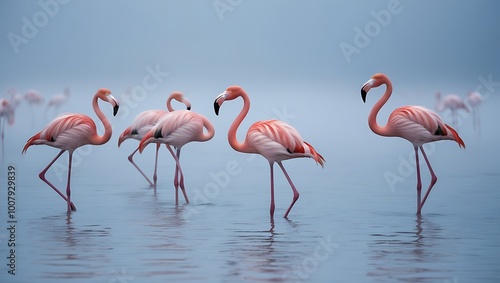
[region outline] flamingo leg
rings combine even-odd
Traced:
[[[428,196],[434,185],[437,181],[437,178],[433,170],[425,152],[422,145],[421,147],[420,145],[420,149],[428,167],[431,175],[431,181],[424,197],[424,198],[421,203],[419,209],[420,212]]]
[[[1,156],[2,160],[2,164],[3,166],[4,158],[4,133],[5,123],[5,119],[0,118],[1,120],[0,126],[1,130],[1,140],[2,146],[1,144],[2,150],[1,148],[2,154]]]
[[[157,180],[157,172],[158,154],[160,146],[160,144],[158,143],[156,144],[155,161],[153,177],[153,180],[154,184],[153,184],[155,192],[156,194]]]
[[[70,183],[71,178],[72,160],[72,151],[70,151],[69,154],[69,162],[68,169],[67,186],[66,191],[67,199],[68,211],[67,209],[68,214],[72,210],[70,196],[71,198],[71,191],[70,187],[71,181]]]
[[[75,206],[72,202],[68,202],[68,198],[63,194],[51,183],[46,179],[45,175],[48,170],[55,162],[65,151],[66,150],[61,150],[57,156],[48,164],[48,166],[39,173],[39,178],[42,180],[58,193],[64,200],[70,204],[71,208],[71,210],[76,211],[76,207]]]
[[[295,187],[288,174],[281,162],[277,162],[280,167],[282,170],[292,189],[294,194],[292,202],[286,212],[284,216],[284,218],[287,218],[288,215],[293,206],[298,199],[299,197],[299,193]]]
[[[421,190],[422,186],[421,179],[419,163],[418,148],[419,147],[414,147],[415,153],[416,166],[417,176],[417,214],[420,214],[421,212]]]
[[[274,194],[274,172],[273,167],[274,163],[273,162],[269,162],[270,166],[270,172],[271,190],[271,197],[270,212],[270,216],[272,223],[274,220],[275,203]]]
[[[186,203],[190,203],[188,198],[185,190],[183,173],[180,164],[179,160],[180,154],[180,149],[181,148],[177,149],[177,156],[169,145],[165,144],[167,148],[173,157],[176,163],[176,170],[174,178],[174,184],[176,192],[176,205],[178,205],[178,190],[179,184],[183,193]],[[180,181],[178,178],[178,174],[180,174]]]
[[[151,186],[155,185],[153,183],[139,167],[133,160],[133,155],[134,157],[135,153],[140,149],[138,148],[131,153],[128,157],[129,162],[138,170],[147,181],[150,185]],[[156,167],[156,162],[155,165]]]

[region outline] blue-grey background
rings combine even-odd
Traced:
[[[219,0],[201,1],[39,1],[1,1],[0,6],[0,89],[7,98],[7,89],[14,88],[22,95],[29,89],[37,89],[45,99],[44,106],[31,106],[23,101],[16,110],[16,123],[5,128],[4,154],[0,174],[2,228],[7,226],[6,183],[7,165],[16,166],[16,193],[16,276],[7,273],[8,240],[10,235],[5,227],[0,230],[0,277],[2,282],[30,282],[75,279],[82,282],[153,282],[169,280],[180,282],[327,282],[497,282],[500,275],[497,262],[500,258],[498,136],[497,131],[500,79],[498,1],[272,1]],[[401,139],[379,137],[370,131],[366,122],[369,111],[384,90],[371,90],[365,105],[359,95],[360,86],[376,72],[385,72],[394,82],[394,94],[379,114],[379,124],[384,124],[392,108],[414,103],[434,109],[434,92],[454,93],[464,98],[469,91],[478,90],[485,98],[481,107],[481,132],[472,130],[472,113],[460,112],[457,129],[468,147],[464,151],[451,141],[430,144],[427,151],[439,179],[420,217],[415,216],[415,171],[412,145]],[[159,186],[156,196],[126,159],[138,144],[128,140],[118,149],[117,137],[141,111],[163,107],[168,94],[176,89],[184,92],[197,111],[211,120],[217,131],[212,141],[185,145],[181,159],[192,204],[175,206],[172,184],[173,161],[163,148],[159,165]],[[108,87],[121,102],[120,114],[112,118],[109,105],[99,104],[113,125],[114,135],[106,145],[76,150],[72,180],[72,197],[79,210],[67,216],[64,202],[37,175],[59,151],[45,146],[31,147],[23,157],[21,151],[27,139],[44,127],[57,113],[44,111],[49,98],[66,87],[71,88],[71,97],[58,112],[80,112],[95,118],[90,101],[97,88]],[[276,166],[276,219],[273,227],[269,222],[269,167],[264,159],[235,152],[227,143],[227,129],[241,108],[241,101],[225,102],[218,117],[212,112],[215,97],[231,84],[239,84],[248,91],[253,105],[238,134],[240,141],[251,122],[278,117],[294,126],[327,160],[324,170],[311,160],[293,160],[284,163],[301,194],[287,221],[282,216],[292,197],[289,186]],[[66,177],[67,155],[63,155],[46,176],[64,190]],[[152,172],[154,152],[151,147],[135,158],[146,172]],[[427,168],[422,164],[424,188],[429,180]],[[450,112],[443,112],[441,117],[451,124]],[[355,53],[342,52],[346,45]]]

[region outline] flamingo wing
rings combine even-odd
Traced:
[[[68,150],[73,150],[78,147],[89,143],[91,136],[96,135],[96,126],[93,120],[88,116],[81,114],[68,114],[64,114],[56,118],[50,123],[40,132],[31,137],[26,144],[23,150],[24,153],[30,145],[44,144],[58,148]]]
[[[304,141],[296,129],[284,122],[277,120],[266,120],[257,122],[252,125],[247,133],[246,141],[248,145],[252,146],[256,152],[262,155],[267,159],[271,161],[279,161],[299,157],[309,157],[315,159],[315,161],[322,165],[324,162],[324,158],[319,154],[315,150],[312,146]]]
[[[442,119],[434,112],[424,107],[418,106],[403,106],[393,111],[390,116],[388,122],[387,127],[391,129],[392,135],[402,137],[410,141],[415,145],[419,146],[425,143],[444,139],[455,140],[461,146],[465,146],[463,142],[454,129],[448,125],[444,123]]]

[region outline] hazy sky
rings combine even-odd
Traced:
[[[412,1],[408,0],[354,1],[317,0],[313,1],[222,0],[118,1],[39,0],[35,1],[0,1],[0,87],[17,86],[28,87],[43,83],[58,85],[83,82],[100,84],[110,80],[139,80],[144,76],[145,68],[151,66],[169,74],[170,79],[219,81],[223,84],[251,80],[361,82],[375,72],[385,72],[402,80],[420,78],[436,82],[455,80],[476,80],[479,75],[493,74],[500,77],[500,21],[498,15],[500,1]]]

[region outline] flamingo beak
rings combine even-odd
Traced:
[[[219,113],[219,110],[222,104],[226,98],[227,93],[226,91],[217,96],[217,97],[214,102],[214,110],[216,115],[220,114]]]
[[[368,92],[372,87],[374,82],[374,79],[371,79],[368,81],[362,86],[361,91],[361,95],[363,102],[366,102],[366,96]]]
[[[117,100],[110,94],[107,95],[108,99],[108,101],[111,105],[112,103],[113,109],[113,116],[117,116],[116,115],[119,109],[119,105]]]

